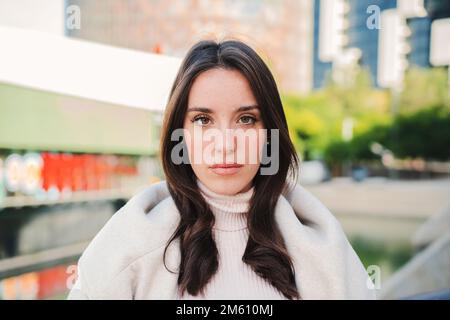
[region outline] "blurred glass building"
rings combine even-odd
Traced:
[[[426,12],[423,17],[407,17],[407,23],[412,35],[408,38],[410,47],[410,52],[408,56],[408,59],[411,66],[430,67],[430,54],[431,30],[432,22],[436,20],[443,19],[450,17],[450,2],[443,0],[423,0],[423,6]]]
[[[348,28],[346,31],[347,40],[345,44],[345,48],[358,48],[360,52],[359,62],[361,66],[366,67],[370,72],[374,80],[378,78],[378,54],[379,35],[380,33],[377,25],[373,25],[370,24],[371,20],[367,21],[370,14],[376,14],[377,11],[372,12],[373,9],[383,11],[389,9],[395,8],[397,4],[395,0],[347,0],[348,10],[346,13],[344,18],[348,24]],[[375,24],[378,22],[374,21]]]
[[[320,88],[325,85],[327,76],[330,74],[332,67],[332,61],[323,61],[319,56],[319,43],[321,28],[320,29],[321,7],[321,0],[315,0],[313,12],[314,12],[313,29],[313,88]]]
[[[431,67],[430,57],[431,51],[431,33],[432,25],[435,20],[450,17],[450,2],[446,0],[315,0],[313,5],[314,9],[313,62],[313,87],[317,89],[324,86],[328,77],[333,73],[333,69],[341,64],[340,60],[356,63],[370,71],[374,85],[380,87],[391,87],[393,82],[398,82],[405,70],[411,66],[426,67]]]

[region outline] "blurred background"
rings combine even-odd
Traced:
[[[276,78],[282,97],[291,135],[301,159],[300,183],[321,200],[341,222],[353,246],[370,274],[381,299],[421,298],[423,294],[442,292],[450,288],[450,89],[449,73],[450,55],[450,2],[446,0],[213,0],[0,0],[0,299],[64,299],[74,275],[74,266],[84,248],[103,225],[133,194],[164,177],[157,159],[162,116],[170,88],[182,58],[192,44],[201,39],[232,37],[247,41],[263,57]]]

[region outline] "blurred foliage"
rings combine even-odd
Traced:
[[[417,112],[406,115],[401,115],[396,118],[393,126],[389,128],[392,133],[390,134],[396,139],[391,139],[384,143],[392,150],[396,157],[400,158],[413,157],[419,157],[431,160],[441,160],[443,161],[450,160],[450,110],[445,106],[441,105],[427,109],[421,110]]]
[[[416,112],[431,106],[445,106],[450,108],[449,98],[448,73],[445,68],[437,68],[425,69],[416,67],[408,70],[405,75],[404,88],[400,97],[399,108],[399,112],[403,114],[407,113]]]
[[[404,115],[401,114],[394,118],[392,123],[380,124],[374,126],[365,132],[357,134],[352,140],[347,142],[342,140],[333,141],[326,147],[324,160],[330,165],[334,163],[343,163],[347,161],[357,162],[363,160],[369,160],[379,158],[370,149],[371,143],[376,142],[393,152],[396,158],[421,158],[429,160],[446,161],[450,161],[450,113],[445,106],[439,106],[421,110],[417,112]]]
[[[369,70],[364,68],[357,68],[355,72],[353,68],[348,71],[354,75],[353,79],[349,79],[344,83],[338,82],[332,78],[329,78],[325,91],[328,96],[332,99],[340,102],[346,115],[356,118],[370,114],[375,115],[389,112],[390,105],[389,96],[384,90],[375,90],[373,84]]]
[[[388,274],[395,272],[410,260],[414,254],[414,250],[409,243],[395,242],[397,243],[389,243],[378,240],[373,240],[361,237],[362,236],[357,236],[350,239],[352,246],[366,268],[372,265],[383,266],[388,267]]]
[[[351,118],[354,123],[353,134],[361,134],[366,132],[376,125],[388,122],[390,117],[389,112],[390,99],[387,91],[374,89],[370,80],[370,76],[367,70],[361,69],[356,75],[356,80],[349,85],[341,86],[331,80],[325,89],[314,91],[307,96],[283,95],[282,99],[287,119],[291,137],[303,160],[324,159],[327,148],[331,145],[336,149],[337,144],[342,145],[342,126],[344,119]]]
[[[330,79],[326,87],[321,90],[314,91],[306,96],[284,94],[282,98],[288,123],[290,135],[302,159],[307,160],[321,159],[330,165],[343,163],[349,161],[355,162],[367,160],[379,159],[379,155],[374,154],[370,149],[372,142],[377,142],[392,151],[397,158],[419,157],[437,160],[450,160],[450,111],[448,95],[448,79],[444,69],[423,69],[413,68],[406,73],[404,89],[398,98],[397,114],[393,113],[393,100],[388,90],[374,88],[368,70],[358,69],[352,80],[342,84]],[[345,141],[342,133],[343,121],[350,118],[353,122],[353,134],[350,141]]]

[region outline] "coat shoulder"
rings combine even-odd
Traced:
[[[323,203],[301,185],[297,184],[282,196],[277,204],[279,209],[277,213],[280,228],[285,239],[286,245],[297,268],[296,282],[302,296],[307,299],[375,299],[375,291],[368,285],[371,281],[365,268],[358,256],[352,247],[339,221]]]
[[[120,209],[111,217],[90,243],[81,256],[78,263],[78,277],[87,296],[102,296],[101,292],[115,283],[127,279],[131,281],[130,276],[126,276],[127,269],[142,257],[146,257],[165,245],[175,230],[179,220],[179,214],[174,202],[167,189],[167,184],[163,181],[148,187],[134,196]]]
[[[300,183],[292,186],[280,197],[278,205],[281,207],[283,212],[291,212],[290,216],[297,218],[290,218],[296,221],[297,229],[301,229],[305,232],[316,235],[326,241],[334,243],[337,240],[336,237],[342,239],[346,238],[346,237],[340,222],[335,216],[320,200],[304,187]]]

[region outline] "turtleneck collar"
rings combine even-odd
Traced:
[[[236,231],[244,229],[247,227],[246,213],[248,212],[250,201],[254,191],[254,187],[253,186],[247,191],[233,195],[225,195],[214,192],[197,179],[197,184],[201,193],[210,207],[215,217],[215,223],[214,227],[216,230],[227,231]]]

